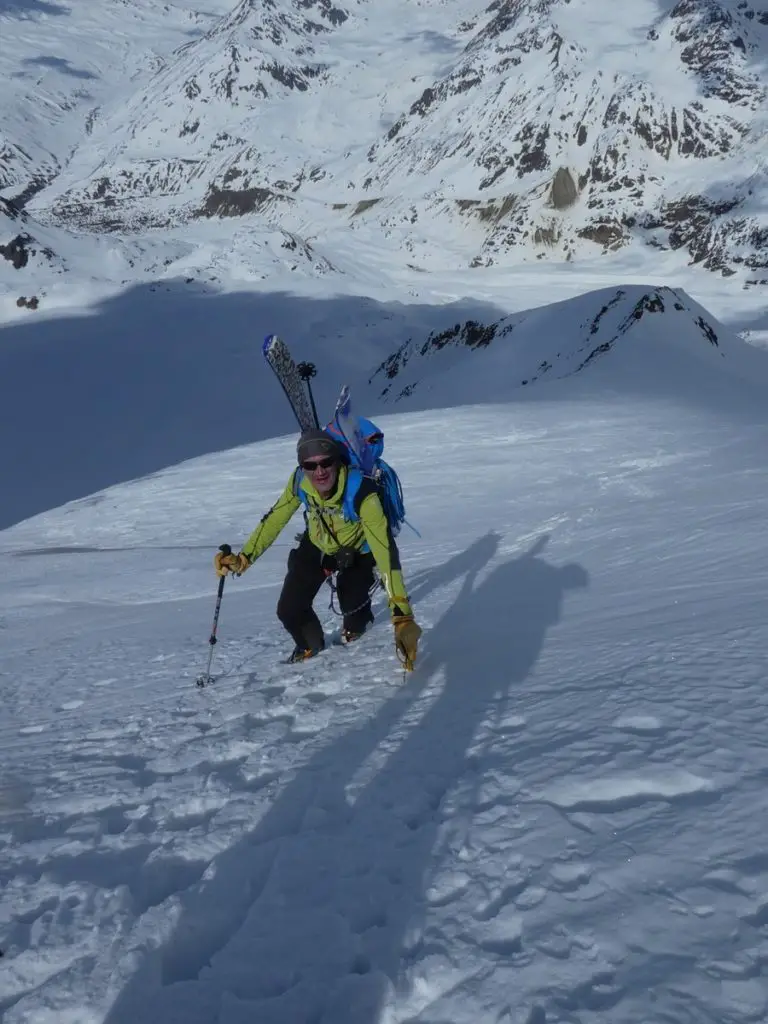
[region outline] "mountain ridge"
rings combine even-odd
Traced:
[[[715,1],[640,4],[632,16],[604,0],[590,14],[583,0],[498,0],[482,10],[466,2],[448,24],[445,9],[421,8],[442,31],[448,64],[379,132],[363,154],[350,132],[363,121],[370,136],[375,106],[370,96],[345,135],[323,104],[365,74],[384,80],[381,101],[396,111],[409,64],[383,72],[382,60],[393,52],[385,34],[377,61],[355,70],[355,50],[370,60],[372,32],[382,19],[362,0],[342,7],[325,0],[269,0],[263,19],[250,0],[243,0],[206,33],[178,50],[142,92],[102,125],[96,140],[114,137],[108,157],[84,176],[78,160],[74,179],[44,191],[32,203],[41,216],[88,230],[139,231],[203,218],[253,215],[304,237],[363,216],[368,227],[400,238],[405,252],[425,260],[446,233],[459,239],[458,260],[475,267],[539,258],[569,259],[637,244],[682,251],[688,260],[724,274],[768,270],[768,173],[761,155],[767,125],[761,113],[768,95],[759,71],[768,57],[768,9],[761,3]],[[285,126],[306,127],[311,113],[335,127],[318,153],[300,139],[285,140]]]
[[[662,378],[679,357],[692,373],[694,364],[702,364],[718,377],[768,388],[768,358],[738,337],[680,289],[662,286],[627,285],[588,292],[574,299],[503,316],[493,321],[466,320],[424,336],[407,337],[397,350],[380,363],[368,379],[369,401],[391,404],[397,411],[435,407],[456,402],[463,393],[469,402],[513,400],[547,382],[569,378],[590,378],[598,364],[602,369],[593,382],[610,380],[614,391],[655,374]],[[628,352],[644,353],[627,361]]]

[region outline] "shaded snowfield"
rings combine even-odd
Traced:
[[[0,534],[3,796],[0,1009],[7,1024],[176,1024],[468,1022],[751,1022],[768,1013],[763,792],[768,763],[764,677],[768,418],[760,401],[718,402],[704,369],[685,399],[606,391],[586,378],[554,383],[514,404],[385,417],[388,451],[403,475],[411,518],[424,536],[403,535],[404,568],[425,634],[419,669],[403,683],[383,616],[358,648],[335,650],[297,670],[278,664],[287,647],[273,614],[292,530],[243,578],[226,586],[213,686],[198,692],[193,678],[204,667],[215,586],[210,560],[218,542],[240,542],[282,486],[291,465],[293,438],[270,441],[196,460],[37,517]]]
[[[387,286],[376,297],[347,292],[335,294],[315,290],[270,293],[232,285],[232,291],[207,289],[177,279],[134,288],[91,306],[81,295],[67,316],[34,319],[0,330],[0,437],[0,478],[24,483],[4,489],[0,503],[0,528],[109,486],[164,469],[186,459],[278,435],[291,427],[292,415],[261,359],[260,343],[267,330],[285,335],[298,358],[317,361],[320,371],[314,383],[320,409],[331,409],[341,383],[349,383],[371,414],[379,412],[385,385],[391,384],[390,402],[415,378],[425,382],[395,408],[440,408],[473,399],[507,401],[527,378],[545,380],[576,369],[596,345],[614,342],[616,331],[664,268],[643,279],[635,266],[613,291],[583,271],[549,275],[497,275],[494,287],[470,297],[458,277],[436,292],[434,280],[422,298]],[[762,355],[740,342],[705,309],[693,306],[686,294],[662,289],[664,311],[641,318],[619,346],[628,356],[622,386],[675,395],[701,386],[698,376],[688,377],[688,355],[768,388]],[[416,353],[433,333],[473,320],[490,327],[510,308],[523,310],[512,333],[480,351],[442,349],[424,361],[415,357],[394,382],[374,371],[409,340]],[[727,323],[751,323],[750,306],[732,307],[722,293]],[[719,344],[711,344],[695,321],[700,318],[712,325]],[[724,381],[716,374],[705,387],[721,396]],[[543,359],[553,364],[548,378],[540,372]],[[561,293],[570,301],[558,306],[554,300]],[[86,295],[93,284],[84,278]]]

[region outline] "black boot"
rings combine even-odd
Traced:
[[[325,637],[319,620],[313,614],[313,618],[307,621],[299,632],[295,632],[291,634],[296,645],[287,662],[291,663],[301,662],[315,656],[325,648]]]
[[[341,632],[341,644],[350,644],[361,638],[364,632],[356,631],[344,628]]]
[[[302,662],[311,658],[319,654],[322,648],[305,648],[297,645],[288,659],[288,664]]]

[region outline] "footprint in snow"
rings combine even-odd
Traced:
[[[523,948],[523,919],[513,906],[501,910],[499,914],[485,924],[477,928],[472,935],[467,937],[474,940],[479,948],[489,953],[504,957],[508,957],[521,952]]]
[[[265,700],[274,700],[282,697],[286,689],[286,685],[274,684],[261,687],[260,692]]]
[[[322,691],[312,691],[305,694],[305,699],[312,704],[321,704],[328,700],[330,695]]]
[[[425,894],[427,903],[432,907],[440,907],[445,906],[457,899],[465,893],[471,882],[470,876],[462,872],[452,872],[442,876],[434,881]]]
[[[550,889],[564,893],[573,892],[591,882],[592,875],[590,867],[586,864],[572,863],[555,864],[550,871]]]
[[[527,876],[521,873],[516,873],[507,879],[506,884],[485,903],[479,906],[474,915],[477,920],[484,922],[491,921],[507,910],[510,905],[518,903],[519,898],[524,892],[528,886],[529,880]]]

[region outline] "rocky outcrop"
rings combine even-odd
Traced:
[[[568,302],[549,308],[550,329],[544,332],[549,348],[543,345],[541,327],[529,325],[527,313],[514,314],[485,325],[473,319],[430,334],[425,340],[409,339],[376,369],[369,382],[378,398],[394,403],[410,399],[435,376],[440,376],[444,371],[441,353],[449,348],[481,353],[514,334],[515,344],[505,346],[509,356],[505,385],[510,390],[533,385],[551,378],[562,378],[587,371],[619,346],[631,343],[640,327],[640,337],[653,337],[652,322],[662,318],[672,326],[656,332],[657,337],[685,338],[696,346],[704,345],[709,349],[720,349],[720,329],[680,291],[669,288],[647,289],[633,287],[618,289],[599,305],[595,303],[592,314],[582,321],[563,312]],[[546,348],[546,357],[542,359],[542,348]],[[471,360],[485,358],[479,354]]]
[[[555,210],[564,210],[573,205],[578,198],[579,192],[577,185],[571,173],[567,168],[562,167],[557,170],[553,180],[550,192],[550,201]]]
[[[29,259],[29,246],[33,239],[29,235],[23,234],[19,234],[5,245],[0,245],[0,257],[9,262],[15,269],[20,270],[27,266]]]

